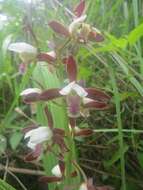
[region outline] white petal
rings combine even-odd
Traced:
[[[51,52],[47,52],[47,54],[54,58],[56,58],[56,54],[55,51],[49,51]]]
[[[20,53],[24,53],[37,54],[37,49],[31,45],[24,42],[16,42],[18,43],[13,43],[9,45],[8,49],[15,52]]]
[[[82,15],[82,16],[75,19],[69,26],[69,32],[72,33],[76,28],[80,26],[81,23],[83,23],[87,16],[88,15]]]
[[[28,147],[34,150],[35,149],[37,144],[31,143],[30,140],[27,144]]]
[[[84,97],[82,101],[83,101],[83,104],[85,104],[95,101],[93,99]]]
[[[76,93],[81,97],[85,97],[89,94],[84,90],[84,88],[77,84],[74,84],[73,89],[73,91],[74,89]]]
[[[88,190],[86,183],[82,183],[79,189],[80,190]]]
[[[51,139],[53,134],[50,128],[48,127],[46,127],[42,126],[44,127],[39,127],[35,129],[31,130],[26,133],[24,138],[28,138],[28,137],[30,138],[28,143],[29,147],[33,145],[34,144],[36,145],[43,142]]]
[[[58,92],[62,95],[68,95],[71,91],[72,90],[74,85],[75,85],[75,81],[74,81],[70,83]]]
[[[32,93],[35,93],[40,94],[42,92],[41,89],[35,88],[30,88],[26,89],[20,93],[20,96],[24,96],[28,95]]]
[[[59,165],[55,165],[57,166],[54,166],[52,170],[51,169],[52,174],[56,176],[57,177],[62,177],[62,175]]]

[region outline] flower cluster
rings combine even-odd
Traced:
[[[86,87],[83,81],[78,80],[77,74],[78,72],[77,63],[73,55],[70,51],[67,56],[62,59],[62,67],[64,67],[67,75],[68,81],[64,87],[58,88],[45,89],[45,90],[37,88],[29,88],[22,91],[20,95],[26,104],[35,104],[38,102],[45,102],[52,101],[58,99],[62,99],[66,108],[69,121],[68,130],[70,131],[69,135],[73,137],[78,136],[86,137],[87,136],[92,135],[93,131],[90,129],[81,129],[76,126],[76,121],[78,117],[88,117],[90,114],[90,110],[106,110],[109,106],[110,96],[104,92],[102,90],[90,87]],[[48,126],[42,126],[38,124],[33,125],[24,129],[23,131],[25,135],[24,138],[28,141],[27,145],[31,150],[25,158],[26,161],[31,161],[35,159],[39,159],[42,154],[49,151],[55,155],[59,161],[59,162],[51,171],[52,176],[44,176],[40,178],[40,180],[48,183],[53,182],[60,182],[66,177],[65,172],[66,174],[65,162],[64,157],[65,153],[69,152],[70,150],[68,146],[65,142],[65,139],[68,138],[66,133],[63,129],[55,128],[53,122],[52,116],[47,106],[45,108],[45,113],[47,117],[48,122]],[[74,10],[75,17],[73,19],[71,23],[68,27],[56,21],[51,21],[49,24],[50,28],[58,35],[68,39],[76,44],[77,43],[87,43],[90,41],[100,42],[104,40],[103,36],[100,31],[86,23],[85,22],[87,16],[84,14],[85,6],[85,1],[81,0]],[[55,66],[59,52],[53,50],[49,52],[41,52],[31,45],[24,42],[17,42],[9,45],[9,50],[19,53],[20,58],[22,61],[21,69],[25,68],[30,63],[33,61],[45,61]],[[79,190],[95,190],[91,180],[81,184]],[[76,176],[77,174],[76,170],[73,170],[70,175],[72,177]],[[58,152],[54,152],[54,145],[58,146]]]

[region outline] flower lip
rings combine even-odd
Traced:
[[[41,89],[35,88],[30,88],[23,90],[20,94],[20,96],[26,96],[30,94],[36,93],[37,94],[41,94],[42,90],[41,92]]]
[[[62,173],[60,169],[60,167],[61,166],[57,165],[53,167],[51,171],[53,175],[55,175],[57,177],[62,177]]]
[[[34,149],[35,149],[36,145],[41,143],[45,141],[51,140],[51,139],[53,135],[52,130],[48,127],[44,126],[40,126],[42,127],[39,127],[35,129],[28,131],[25,135],[24,139],[29,138],[28,144],[27,144],[29,148]]]
[[[79,17],[74,20],[69,26],[69,32],[72,33],[76,28],[80,26],[80,24],[82,24],[85,20],[87,16],[88,15],[83,15]]]
[[[74,81],[70,83],[58,92],[62,95],[67,95],[71,93],[71,91],[75,91],[76,92],[78,96],[82,97],[86,97],[88,94],[85,90],[84,88],[79,85]]]
[[[13,43],[9,45],[8,49],[11,51],[13,51],[19,53],[26,53],[33,54],[37,54],[37,49],[31,45],[27,43],[23,42],[16,42],[18,43]]]

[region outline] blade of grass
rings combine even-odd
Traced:
[[[121,173],[122,185],[122,189],[125,190],[126,190],[126,181],[125,170],[125,166],[124,149],[124,139],[122,129],[123,129],[121,117],[120,102],[120,97],[118,89],[114,71],[113,71],[112,67],[110,67],[109,72],[109,74],[110,76],[113,89],[115,102],[116,108],[117,119],[118,131],[119,141],[120,151],[120,155],[121,169]]]

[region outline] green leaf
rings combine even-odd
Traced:
[[[17,190],[14,188],[3,180],[0,179],[0,190]]]
[[[128,37],[128,41],[130,45],[131,45],[135,44],[138,39],[142,36],[143,36],[143,23],[139,25],[129,33]]]
[[[23,136],[23,134],[19,132],[15,132],[15,134],[14,132],[10,138],[10,144],[12,149],[15,150],[19,144]]]
[[[2,135],[0,135],[0,155],[3,154],[7,146],[7,142],[6,138]]]
[[[137,155],[138,160],[141,167],[143,170],[143,152],[138,152]]]
[[[104,166],[106,167],[110,167],[111,166],[120,159],[120,149],[118,149],[113,155],[110,160],[104,162]],[[129,146],[125,144],[124,145],[123,149],[124,155],[128,150]]]
[[[4,58],[6,57],[7,50],[10,43],[12,39],[13,35],[11,34],[7,36],[4,40],[2,46],[2,50]]]

